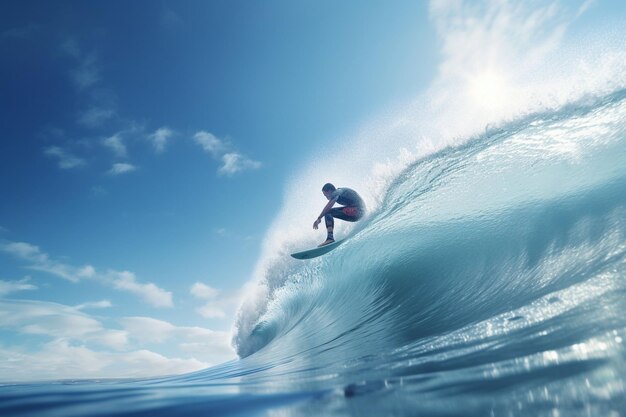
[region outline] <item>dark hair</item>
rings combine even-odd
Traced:
[[[336,190],[335,186],[334,185],[330,183],[327,183],[323,186],[322,191],[324,192],[332,191],[330,192],[332,192]]]

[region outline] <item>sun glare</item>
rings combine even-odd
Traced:
[[[507,96],[507,83],[505,77],[496,71],[488,70],[469,78],[468,92],[472,100],[478,105],[489,110],[493,110],[501,107],[506,104]]]

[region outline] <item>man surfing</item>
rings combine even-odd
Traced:
[[[322,192],[329,201],[323,209],[321,213],[313,224],[313,229],[317,230],[323,216],[327,231],[327,239],[317,247],[321,247],[335,242],[333,233],[334,225],[334,218],[351,222],[355,222],[362,218],[365,213],[365,205],[362,199],[357,192],[349,188],[336,188],[332,183],[327,183],[322,187]],[[341,204],[343,206],[333,208],[335,203]]]

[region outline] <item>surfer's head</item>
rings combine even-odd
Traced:
[[[336,190],[336,187],[331,183],[327,183],[323,186],[322,191],[323,192],[332,192]]]
[[[327,183],[323,186],[322,191],[323,193],[326,198],[329,199],[331,198],[331,195],[336,189],[334,185],[330,183]]]

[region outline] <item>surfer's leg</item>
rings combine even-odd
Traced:
[[[335,207],[330,210],[325,216],[325,222],[327,230],[327,240],[320,245],[321,246],[334,242],[334,217],[345,221],[354,222],[360,219],[362,215],[362,210],[358,208],[354,207]]]
[[[327,240],[322,244],[332,243],[334,240],[334,218],[338,218],[338,219],[351,222],[355,222],[359,220],[362,216],[362,210],[356,207],[335,207],[330,210],[325,216],[325,222],[327,230]]]
[[[332,213],[334,209],[332,209],[324,216],[325,220],[325,224],[327,229],[330,228],[332,229],[334,226],[334,217],[333,213]]]
[[[332,209],[329,213],[335,218],[342,220],[351,222],[355,222],[359,220],[362,216],[362,210],[356,207],[337,207]]]
[[[334,228],[334,218],[332,213],[333,209],[325,215],[325,222],[327,230],[327,243],[330,239],[330,241],[334,241],[334,236],[333,232]]]

